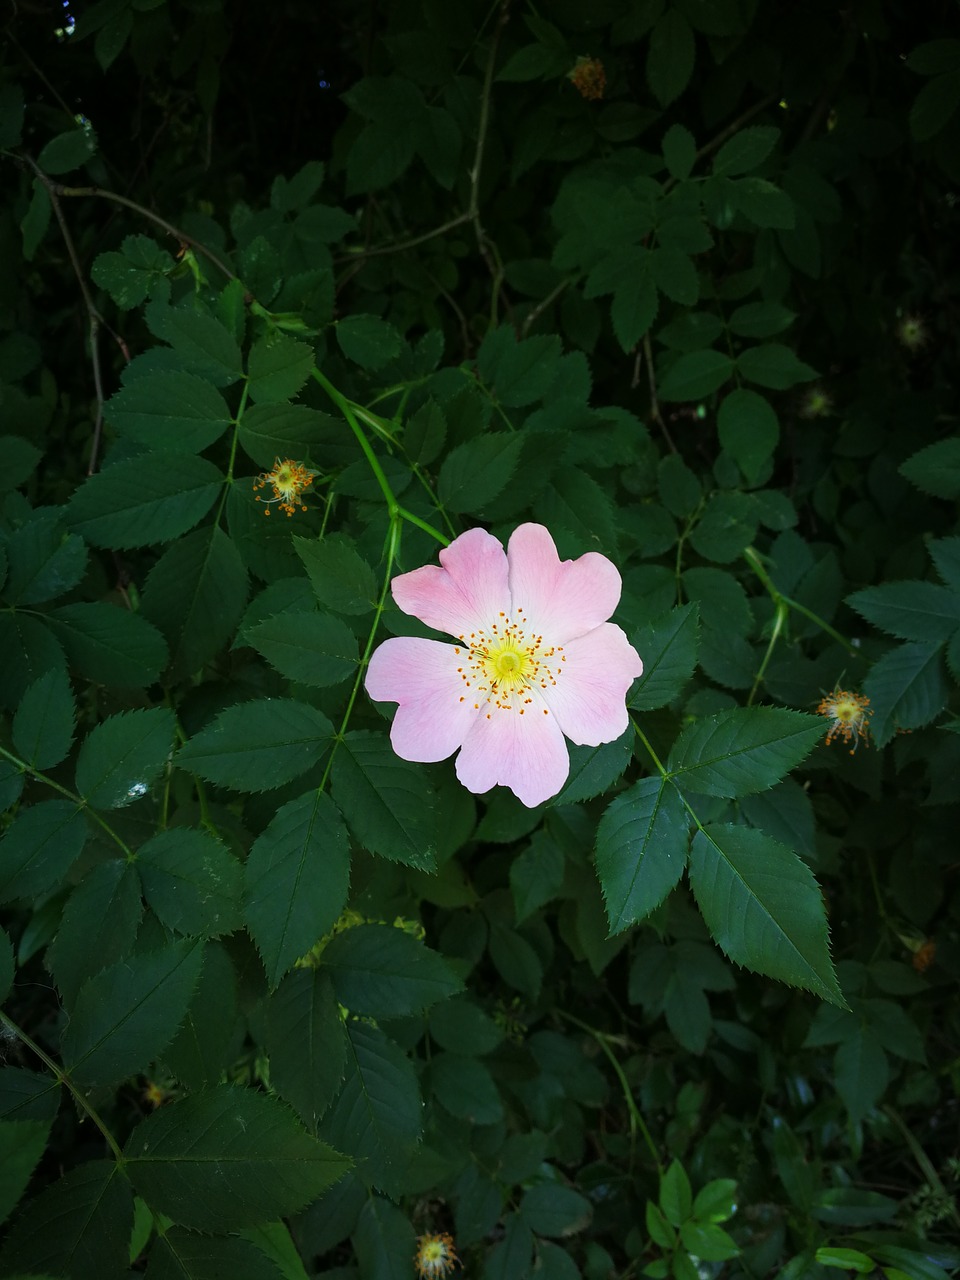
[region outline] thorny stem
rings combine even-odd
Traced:
[[[655,1143],[635,1100],[627,1077],[609,1044],[611,1037],[562,1009],[555,1009],[557,1014],[592,1036],[609,1061],[618,1079],[628,1109],[631,1138],[631,1164],[637,1130],[641,1133],[653,1159],[659,1175],[663,1175],[663,1169]]]
[[[183,244],[187,244],[207,258],[230,281],[238,278],[232,270],[208,247],[185,232],[141,204],[117,193],[99,187],[70,187],[57,183],[51,183],[49,179],[43,178],[51,194],[70,197],[80,197],[91,196],[108,200],[122,205],[136,212],[162,229],[169,235]]]
[[[51,1072],[59,1083],[66,1087],[74,1098],[78,1106],[93,1122],[102,1134],[118,1164],[122,1166],[124,1162],[123,1154],[117,1142],[97,1112],[89,1103],[85,1096],[72,1081],[67,1073],[11,1019],[0,1010],[0,1022],[38,1057]]]
[[[647,370],[650,399],[650,416],[657,422],[671,452],[677,453],[677,449],[668,429],[659,406],[657,394],[656,381],[651,343],[648,331],[643,338],[643,352],[644,362]]]
[[[118,346],[126,362],[130,360],[129,352],[124,341],[106,322],[93,301],[57,193],[58,184],[53,183],[30,156],[24,154],[23,158],[46,190],[60,229],[69,258],[81,292],[88,318],[90,354],[96,398],[96,413],[87,474],[92,475],[96,471],[103,421],[104,393],[99,348],[99,332],[101,327],[106,329]]]
[[[0,756],[8,761],[24,773],[54,790],[76,805],[79,810],[86,813],[119,847],[128,861],[134,861],[136,856],[126,843],[102,816],[89,806],[84,798],[28,764],[15,754],[0,745]]]
[[[509,0],[503,0],[500,15],[492,36],[482,91],[477,140],[473,164],[469,170],[470,186],[470,196],[467,215],[473,224],[479,250],[493,278],[493,288],[491,298],[491,324],[496,325],[497,300],[503,279],[504,270],[495,246],[486,234],[481,223],[479,209],[479,188],[484,152],[488,133],[494,71],[501,36],[509,18]]]

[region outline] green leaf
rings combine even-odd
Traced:
[[[86,817],[77,805],[68,800],[58,799],[38,803],[21,810],[0,841],[0,902],[7,902],[17,898],[34,898],[57,887],[82,850],[88,834]]]
[[[660,399],[666,401],[696,400],[709,395],[729,380],[734,370],[734,361],[727,355],[713,349],[705,349],[681,355],[669,368],[659,387]]]
[[[738,557],[754,539],[759,521],[757,507],[752,495],[736,491],[719,491],[710,496],[690,536],[691,543],[695,550],[706,559],[718,563],[729,563]]]
[[[72,171],[87,163],[97,150],[96,136],[91,127],[87,126],[63,132],[51,139],[42,149],[37,159],[38,166],[48,175],[58,175]]]
[[[357,1161],[357,1173],[367,1184],[393,1194],[398,1194],[410,1158],[421,1137],[422,1103],[415,1073],[409,1058],[378,1028],[362,1022],[348,1022],[344,1083],[321,1125],[323,1137]]]
[[[479,512],[504,490],[518,463],[522,442],[521,436],[502,433],[489,433],[464,443],[448,453],[441,467],[437,484],[437,491],[440,502],[449,510],[458,514]]]
[[[630,762],[633,743],[633,732],[631,727],[618,739],[595,747],[571,745],[569,749],[570,761],[570,770],[562,791],[549,804],[556,805],[579,803],[603,793],[623,774]]]
[[[455,996],[433,1007],[430,1012],[429,1023],[430,1034],[442,1048],[478,1057],[491,1052],[504,1040],[504,1030],[466,996]]]
[[[334,760],[332,772],[332,795],[358,842],[365,848],[389,859],[425,871],[434,871],[438,837],[436,827],[435,797],[423,769],[399,758],[382,734],[365,731],[351,731],[344,736]]]
[[[67,1007],[71,1008],[82,985],[89,977],[128,954],[134,945],[143,910],[139,875],[134,865],[121,858],[116,858],[95,867],[71,894],[63,913],[58,931],[46,959]]]
[[[935,77],[921,88],[910,110],[909,119],[910,132],[915,141],[924,142],[940,133],[952,119],[960,106],[960,72],[955,71]]]
[[[0,1254],[0,1267],[7,1276],[20,1274],[69,1276],[73,1280],[124,1280],[128,1273],[127,1249],[133,1225],[133,1196],[129,1183],[114,1160],[89,1161],[74,1168],[34,1199],[14,1224]]]
[[[729,177],[750,172],[760,166],[771,153],[780,136],[780,129],[768,126],[752,126],[740,131],[722,145],[714,158],[712,168],[715,175],[723,174]]]
[[[177,353],[185,367],[185,371],[207,380],[219,387],[231,385],[243,376],[242,355],[237,342],[220,320],[189,303],[171,307],[156,299],[146,310],[146,320],[152,332],[170,344]]]
[[[37,769],[48,769],[62,762],[69,752],[75,728],[75,707],[72,689],[66,674],[62,669],[55,668],[48,671],[29,687],[19,705],[13,720],[12,735],[15,748],[26,762]]]
[[[796,222],[796,209],[793,201],[788,194],[771,182],[758,177],[747,177],[728,184],[727,188],[736,209],[757,227],[792,230]]]
[[[13,986],[15,974],[15,964],[12,944],[8,934],[4,929],[0,927],[0,1005],[4,1004]]]
[[[416,1239],[410,1221],[400,1208],[381,1196],[371,1195],[366,1199],[352,1236],[361,1275],[366,1280],[408,1280],[411,1273],[411,1259],[416,1255]]]
[[[200,977],[180,1028],[162,1055],[163,1063],[189,1090],[196,1091],[216,1085],[234,1061],[243,1037],[243,1025],[238,1017],[237,977],[230,955],[222,944],[212,941],[204,947]]]
[[[869,699],[874,712],[870,725],[872,735],[881,747],[891,740],[898,729],[911,730],[929,724],[945,707],[948,694],[939,645],[914,642],[898,646],[884,654],[874,665],[863,684],[863,693]]]
[[[248,588],[246,571],[235,545],[217,525],[193,531],[171,545],[148,574],[142,597],[142,612],[161,629],[170,644],[170,673],[176,679],[191,676],[217,653],[232,634],[243,610]]]
[[[730,959],[759,973],[811,991],[833,1004],[845,1006],[829,954],[827,926],[822,894],[809,868],[789,849],[757,830],[724,824],[712,824],[696,832],[690,852],[689,881],[710,933]]]
[[[767,399],[756,392],[743,388],[738,388],[725,395],[718,411],[717,420],[718,435],[722,448],[728,452],[740,468],[749,483],[755,483],[762,469],[773,455],[779,440],[780,429],[777,414]]]
[[[816,370],[798,359],[790,347],[777,343],[767,343],[762,345],[745,349],[737,358],[737,369],[746,380],[765,387],[781,390],[789,388],[799,383],[812,380],[818,376]]]
[[[8,1120],[0,1120],[0,1223],[5,1221],[26,1189],[31,1176],[45,1149],[51,1126],[51,1122],[32,1119]]]
[[[504,1108],[500,1093],[488,1068],[478,1060],[459,1053],[440,1052],[432,1056],[430,1066],[430,1092],[450,1115],[473,1124],[485,1125],[503,1123]]]
[[[533,1232],[541,1236],[567,1238],[584,1230],[589,1225],[593,1212],[591,1202],[572,1188],[562,1184],[544,1182],[532,1187],[524,1193],[519,1210],[520,1215]]]
[[[915,47],[906,59],[906,64],[912,71],[925,76],[932,76],[960,70],[960,39],[950,38],[929,41]]]
[[[672,300],[686,306],[695,306],[698,300],[700,289],[698,273],[690,257],[676,248],[659,248],[651,252],[650,259],[653,279],[659,290]]]
[[[883,582],[885,583],[858,591],[847,597],[847,603],[877,628],[901,639],[925,642],[945,642],[960,626],[960,593],[926,581]]]
[[[134,710],[110,717],[92,730],[81,745],[76,768],[76,788],[85,801],[95,808],[109,809],[122,807],[146,795],[150,784],[165,766],[171,753],[175,728],[174,712],[164,708]]]
[[[138,851],[137,862],[146,901],[163,924],[181,934],[209,938],[232,932],[241,926],[240,902],[243,876],[242,864],[208,831],[173,828],[161,832],[146,842]]]
[[[483,1274],[485,1280],[527,1280],[533,1273],[532,1257],[535,1243],[533,1233],[519,1213],[509,1213],[504,1216],[503,1236],[488,1254]]]
[[[363,368],[377,371],[400,353],[402,346],[402,338],[393,325],[379,317],[368,314],[353,314],[339,321],[336,326],[337,341],[344,355]]]
[[[300,391],[314,366],[315,357],[311,346],[277,330],[273,330],[259,339],[251,347],[248,363],[248,385],[251,398],[258,404],[282,402],[292,398]]]
[[[692,1212],[694,1218],[701,1222],[719,1223],[727,1220],[733,1216],[737,1209],[737,1182],[733,1179],[724,1178],[713,1180],[701,1189],[694,1199]]]
[[[304,773],[321,758],[334,736],[333,726],[324,714],[306,703],[288,698],[264,698],[228,707],[217,716],[213,723],[196,734],[177,754],[177,765],[214,783],[245,792],[263,791],[283,785]]]
[[[656,287],[648,272],[636,276],[627,272],[615,289],[611,309],[611,320],[615,336],[624,352],[631,352],[650,328],[657,314],[658,296]]]
[[[356,635],[343,621],[331,615],[315,612],[310,614],[286,613],[267,619],[246,631],[246,641],[267,659],[276,670],[289,679],[313,687],[326,687],[342,683],[357,673],[358,650]]]
[[[729,319],[728,326],[731,332],[739,336],[751,338],[765,338],[773,336],[789,327],[797,315],[780,302],[765,301],[741,305],[734,310]]]
[[[521,407],[534,403],[546,394],[559,372],[561,357],[560,339],[555,335],[542,335],[518,341],[512,327],[505,325],[488,332],[478,352],[477,365],[481,379],[493,392],[497,400],[506,407]]]
[[[244,912],[247,926],[261,954],[270,986],[275,987],[284,975],[335,923],[346,903],[349,884],[350,856],[349,839],[340,817],[328,796],[312,791],[280,807],[265,831],[255,841],[245,867],[246,890]]]
[[[333,419],[322,413],[305,405],[280,403],[276,404],[258,404],[249,408],[241,417],[238,437],[241,447],[256,464],[269,469],[278,461],[287,458],[302,460],[314,455],[319,456],[328,437],[328,432]]]
[[[689,177],[696,160],[696,143],[692,134],[682,125],[674,124],[667,131],[663,138],[662,147],[665,162],[670,175],[681,182]]]
[[[37,514],[7,535],[5,547],[9,566],[4,596],[8,603],[23,606],[46,602],[69,591],[80,582],[87,567],[88,552],[81,538],[65,532],[58,518],[59,513],[51,509]]]
[[[670,753],[668,768],[683,790],[736,799],[771,787],[808,755],[823,734],[823,722],[813,716],[783,708],[763,707],[738,707],[702,719],[684,729]]]
[[[325,974],[311,967],[294,970],[286,976],[268,1002],[265,1048],[269,1057],[271,1085],[282,1098],[293,1106],[306,1126],[313,1131],[340,1087],[343,1078],[346,1046],[346,1034],[332,985]]]
[[[294,536],[293,542],[294,547],[308,573],[315,597],[321,606],[339,613],[358,615],[369,613],[375,605],[378,594],[377,581],[372,569],[357,551],[352,542],[342,534],[332,534],[319,541]]]
[[[21,140],[24,117],[24,98],[23,91],[19,84],[9,81],[0,88],[0,147],[7,149],[18,146]]]
[[[652,710],[666,705],[677,698],[694,673],[699,645],[699,610],[695,601],[675,608],[647,624],[632,635],[631,642],[641,657],[644,667],[641,677],[634,685],[628,701],[630,708],[640,710]]]
[[[690,1254],[707,1262],[725,1261],[739,1255],[740,1249],[728,1233],[717,1225],[693,1221],[687,1221],[680,1227],[681,1242]]]
[[[142,688],[155,682],[167,658],[167,646],[159,630],[147,618],[109,604],[97,602],[65,605],[50,611],[46,616],[53,633],[62,645],[71,663],[88,679],[111,688]]]
[[[39,178],[34,178],[32,185],[32,193],[29,205],[20,222],[24,259],[29,262],[33,261],[37,250],[48,229],[52,212],[52,203],[47,189]]]
[[[323,950],[321,959],[324,970],[330,974],[338,1001],[353,1013],[375,1018],[402,1017],[418,1014],[463,989],[461,982],[442,957],[402,930],[390,926],[372,923],[344,930],[333,937]]]
[[[226,1085],[169,1103],[135,1127],[124,1148],[128,1173],[137,1191],[149,1204],[181,1225],[208,1231],[233,1231],[277,1219],[303,1208],[339,1179],[348,1167],[348,1160],[309,1135],[280,1101],[255,1090]]]
[[[217,440],[231,424],[231,413],[221,394],[209,383],[191,374],[174,370],[144,373],[114,394],[104,405],[105,416],[121,436],[162,453],[199,453]]]
[[[19,799],[24,789],[24,775],[13,762],[6,760],[0,760],[0,815],[13,807]]]
[[[689,83],[693,73],[696,52],[693,32],[687,20],[677,8],[671,8],[656,22],[651,33],[646,64],[647,81],[651,90],[661,107],[665,107],[679,97]]]
[[[309,1280],[305,1267],[286,1223],[278,1221],[247,1229],[242,1232],[243,1237],[255,1245],[263,1257],[275,1265],[280,1275],[280,1280]]]
[[[150,1250],[147,1274],[149,1280],[225,1280],[285,1280],[280,1271],[252,1241],[234,1236],[209,1236],[173,1226],[156,1238]]]
[[[956,591],[960,593],[960,537],[956,536],[930,540],[927,544],[927,548],[939,575],[946,583]]]
[[[202,945],[185,939],[153,951],[127,956],[88,980],[80,989],[71,1018],[64,1032],[62,1050],[65,1064],[75,1082],[84,1086],[113,1083],[147,1068],[169,1045],[185,1015],[199,976],[202,959]]]
[[[143,303],[155,287],[176,266],[173,257],[149,237],[140,234],[127,236],[122,242],[120,252],[100,253],[91,265],[90,274],[96,284],[107,291],[115,303],[123,310],[129,310]]]
[[[683,1166],[679,1160],[674,1159],[666,1171],[660,1176],[659,1205],[669,1223],[678,1229],[684,1221],[690,1217],[692,1208],[692,1193],[689,1179]]]
[[[960,438],[952,436],[927,446],[910,457],[899,466],[899,472],[924,493],[949,500],[960,496]]]
[[[866,1274],[876,1270],[876,1265],[872,1258],[858,1250],[835,1247],[819,1247],[816,1252],[815,1259],[818,1265],[840,1269],[849,1270]]]
[[[649,777],[636,783],[607,807],[598,826],[595,852],[597,873],[603,893],[611,933],[616,934],[648,915],[662,902],[681,877],[686,861],[689,820],[681,799],[675,788],[659,777]]]
[[[0,435],[0,452],[4,459],[3,473],[0,477],[0,492],[7,492],[18,487],[30,476],[42,457],[43,453],[23,437],[8,435]],[[0,584],[2,584],[2,575],[0,575]]]
[[[169,541],[187,532],[207,514],[217,497],[224,479],[218,468],[205,459],[187,454],[173,454],[163,459],[147,454],[117,462],[90,477],[75,491],[66,512],[66,520],[70,528],[95,546],[124,549]]]

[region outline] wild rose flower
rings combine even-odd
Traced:
[[[619,738],[628,726],[625,698],[632,681],[642,673],[642,661],[619,626],[607,622],[620,600],[621,578],[613,564],[601,554],[590,552],[573,561],[561,561],[548,530],[532,522],[516,528],[505,552],[500,542],[482,529],[469,530],[440,552],[440,566],[426,566],[394,578],[390,588],[401,610],[456,638],[457,644],[412,637],[389,638],[371,656],[365,683],[373,700],[399,703],[390,734],[394,749],[404,760],[438,762],[458,751],[455,772],[463,785],[478,795],[498,784],[509,787],[528,808],[537,806],[562,790],[570,769],[565,736],[578,745],[596,746]]]

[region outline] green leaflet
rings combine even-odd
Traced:
[[[330,975],[338,1001],[355,1013],[377,1018],[407,1016],[418,1013],[461,990],[461,983],[443,958],[400,929],[381,924],[365,924],[341,931],[326,944],[321,957],[322,968]]]
[[[611,933],[618,933],[656,908],[680,879],[685,867],[689,820],[680,796],[672,784],[658,778],[644,778],[608,805],[597,830],[595,857],[597,873],[603,893]]]
[[[782,708],[758,707],[732,709],[697,721],[682,732],[670,753],[667,768],[682,790],[733,798],[770,788],[808,754],[824,732],[823,722],[812,716]]]
[[[810,990],[838,1006],[844,1003],[829,954],[826,919],[821,893],[809,869],[793,852],[758,830],[714,823],[697,832],[691,846],[689,876],[694,895],[713,937],[732,960],[763,974]]]
[[[169,1045],[185,1015],[199,975],[203,952],[202,944],[186,940],[118,961],[87,981],[79,992],[70,1021],[64,1033],[62,1048],[64,1061],[74,1080],[82,1085],[110,1084],[144,1069]]]
[[[259,791],[277,787],[301,775],[320,759],[333,737],[333,728],[326,716],[307,703],[288,698],[273,698],[241,703],[222,711],[212,724],[195,735],[179,752],[176,759],[178,767],[196,773],[214,783],[245,792]]]
[[[66,1274],[79,1280],[122,1280],[128,1269],[127,1249],[133,1224],[133,1196],[129,1183],[114,1161],[99,1160],[82,1163],[44,1191],[29,1204],[12,1229],[0,1253],[0,1265],[7,1274]]]
[[[342,819],[327,795],[310,792],[282,806],[252,847],[245,866],[244,919],[259,950],[271,985],[275,987],[294,964],[332,927],[346,904],[350,869],[350,845]]]
[[[281,1101],[255,1091],[227,1085],[177,1100],[146,1118],[131,1134],[125,1148],[128,1174],[140,1195],[176,1223],[206,1231],[232,1231],[290,1214],[313,1200],[345,1172],[349,1162],[325,1144],[308,1135]]]

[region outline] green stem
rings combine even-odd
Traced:
[[[764,567],[760,556],[753,547],[747,547],[743,553],[744,557],[767,591],[776,606],[782,604],[804,616],[837,642],[853,655],[857,654],[856,646],[818,615],[808,608],[779,590]]]
[[[360,446],[385,499],[391,524],[398,518],[412,524],[426,532],[444,546],[449,545],[449,541],[443,533],[399,504],[380,463],[360,423],[357,412],[359,407],[345,397],[315,365],[311,374],[338,407],[354,434]]]
[[[135,860],[136,855],[103,817],[90,807],[83,797],[63,786],[40,771],[35,769],[11,752],[0,746],[0,756],[15,765],[19,770],[54,790],[75,804],[79,810],[85,812],[118,845],[129,862]]]
[[[780,600],[776,605],[774,625],[767,648],[750,691],[746,705],[750,706],[762,681],[788,615],[788,608],[784,601]]]
[[[609,1045],[609,1036],[564,1010],[556,1009],[556,1013],[592,1036],[608,1059],[618,1079],[628,1108],[631,1136],[631,1148],[635,1147],[635,1136],[638,1129],[641,1133],[657,1169],[659,1175],[663,1175],[663,1169],[656,1146],[643,1117],[636,1104],[631,1088],[624,1071]]]
[[[124,1162],[123,1154],[118,1144],[98,1114],[62,1068],[14,1022],[0,1010],[0,1022],[38,1057],[57,1079],[58,1083],[66,1087],[74,1098],[78,1106],[94,1123],[104,1137],[118,1164],[122,1166]]]
[[[327,783],[338,746],[343,739],[361,686],[366,668],[375,643],[381,617],[385,607],[393,569],[399,550],[403,518],[398,509],[391,517],[387,536],[386,551],[386,560],[382,585],[375,609],[374,617],[343,716],[320,782],[318,790],[323,791]]]

